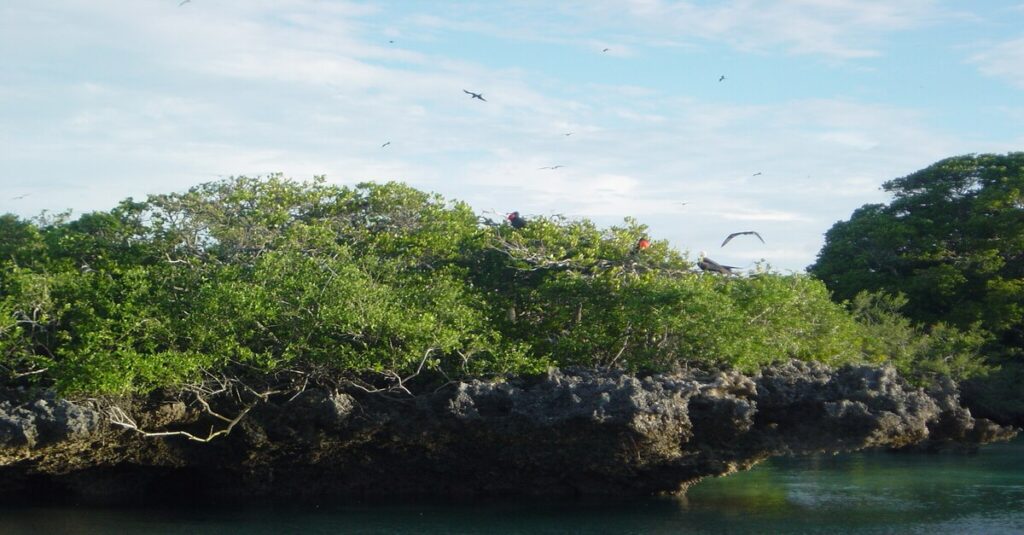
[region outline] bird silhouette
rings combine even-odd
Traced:
[[[389,146],[391,143],[392,142],[388,141],[381,145],[381,149],[382,148]]]
[[[725,80],[726,79],[725,75],[721,75],[718,81],[721,82]]]
[[[759,172],[754,173],[752,176],[759,176],[763,174],[763,173],[759,171]]]
[[[555,170],[564,167],[563,165],[554,165],[556,166],[551,166],[538,168],[538,170]]]
[[[32,194],[21,194],[23,195],[16,196],[11,198],[11,200],[21,200]]]
[[[567,137],[572,135],[575,133],[573,132],[567,132],[569,133],[564,133],[564,137],[565,136]]]
[[[733,270],[739,268],[732,266],[725,266],[714,261],[707,257],[705,252],[701,251],[697,266],[704,272],[709,272],[730,275],[734,274]]]
[[[471,95],[472,100],[473,99],[478,99],[482,101],[486,102],[486,99],[484,99],[482,93],[476,93],[463,89],[464,93]]]
[[[186,4],[191,2],[191,0],[182,0],[178,5],[178,7],[180,7]]]
[[[736,232],[728,235],[721,245],[722,248],[734,238],[741,235],[753,235],[757,237],[762,243],[765,243],[763,239],[760,234],[755,231],[744,231],[740,232]]]
[[[609,48],[605,48],[601,51],[603,52],[607,52],[611,49]]]

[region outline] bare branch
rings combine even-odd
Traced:
[[[145,437],[182,436],[189,440],[203,443],[207,443],[218,437],[227,435],[231,432],[233,428],[254,406],[250,405],[243,410],[233,419],[228,420],[221,416],[208,410],[210,414],[225,420],[229,424],[224,428],[215,432],[212,427],[210,433],[205,437],[201,437],[185,431],[168,431],[156,432],[146,431],[140,428],[136,422],[120,407],[114,406],[109,409],[111,423],[120,427],[134,431]],[[208,405],[205,406],[209,409]]]

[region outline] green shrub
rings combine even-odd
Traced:
[[[552,365],[614,366],[659,370],[690,362],[753,369],[775,361],[792,358],[830,362],[890,361],[913,373],[971,374],[976,338],[947,328],[921,334],[894,312],[855,303],[853,314],[831,300],[822,282],[808,276],[776,274],[764,269],[750,277],[723,277],[698,273],[692,261],[659,240],[643,251],[634,246],[649,230],[634,220],[603,230],[586,220],[534,216],[523,230],[479,218],[465,205],[395,183],[337,187],[319,178],[303,184],[274,176],[264,181],[242,177],[198,186],[184,193],[154,195],[141,202],[128,199],[109,212],[88,213],[76,220],[24,221],[4,215],[0,226],[13,232],[0,242],[0,363],[7,382],[30,381],[69,392],[123,394],[196,384],[212,377],[270,377],[282,374],[311,374],[393,386],[422,370],[436,379],[538,372]]]

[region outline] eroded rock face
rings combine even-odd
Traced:
[[[971,444],[1011,438],[1015,431],[973,418],[960,404],[952,382],[929,392],[908,387],[891,368],[849,367],[833,370],[819,364],[792,362],[767,369],[753,378],[734,372],[685,372],[640,376],[615,371],[551,370],[546,376],[460,383],[418,398],[395,399],[354,389],[344,393],[311,388],[298,396],[264,402],[253,409],[226,435],[203,444],[178,436],[147,437],[111,424],[109,408],[49,399],[21,407],[0,402],[0,497],[40,488],[88,498],[114,501],[184,492],[197,499],[225,499],[255,496],[287,496],[434,494],[463,495],[526,494],[646,494],[679,492],[699,479],[745,469],[772,455],[821,451],[845,451],[871,447],[938,447],[944,443]],[[201,429],[225,424],[175,400],[131,408],[147,430]]]
[[[15,406],[6,401],[0,403],[0,451],[4,448],[37,448],[69,440],[86,439],[100,428],[102,418],[100,413],[85,405],[76,404],[62,399],[44,398],[24,406]]]

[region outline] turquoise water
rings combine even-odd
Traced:
[[[1019,439],[1013,443],[985,446],[977,455],[868,453],[777,459],[763,463],[751,471],[702,482],[691,489],[686,499],[666,498],[632,500],[506,500],[498,502],[424,503],[350,503],[281,507],[187,507],[160,509],[81,508],[68,506],[0,508],[0,533],[46,534],[151,533],[183,534],[244,533],[524,533],[927,533],[1024,533],[1024,441]]]

